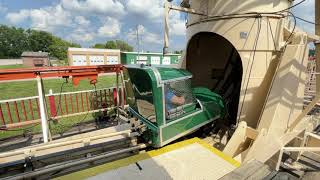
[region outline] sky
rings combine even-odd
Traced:
[[[84,47],[88,47],[98,43],[104,43],[108,40],[120,39],[126,41],[137,49],[137,40],[136,33],[138,28],[140,36],[140,51],[146,51],[161,52],[163,47],[163,6],[164,0],[0,0],[0,24],[46,31],[50,32],[64,39],[80,44]],[[173,11],[170,14],[170,51],[185,49],[186,42],[185,35],[186,31],[185,27],[186,15]],[[299,6],[292,11],[298,16],[309,20],[314,21],[314,0],[308,0]],[[298,23],[300,28],[310,33],[314,33],[314,26],[310,24],[299,22]],[[181,1],[175,0],[176,4]]]

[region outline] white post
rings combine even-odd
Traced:
[[[276,171],[279,171],[280,168],[283,155],[284,152],[282,151],[284,151],[283,148],[281,148],[279,154],[278,160],[276,166]]]
[[[163,54],[167,54],[168,49],[169,45],[169,2],[166,1],[168,0],[165,0],[164,7],[164,41]]]
[[[42,129],[44,143],[47,143],[48,141],[48,127],[46,114],[44,100],[45,97],[42,90],[42,84],[41,77],[39,76],[37,76],[37,85],[38,89],[39,103],[40,113]]]
[[[51,89],[49,89],[49,95],[53,95],[53,90]]]

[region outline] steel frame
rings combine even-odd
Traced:
[[[297,159],[298,160],[302,153],[305,152],[320,152],[320,147],[306,147],[306,144],[309,137],[310,139],[310,137],[315,139],[320,140],[320,136],[310,132],[306,132],[304,135],[301,145],[301,147],[284,147],[280,150],[277,163],[276,166],[276,171],[279,171],[281,163],[281,162],[283,155],[284,152],[297,152],[299,153]]]
[[[33,68],[19,69],[1,70],[0,73],[0,81],[13,80],[19,80],[37,78],[38,75],[40,78],[61,77],[72,77],[73,83],[78,86],[79,81],[82,79],[86,78],[90,78],[92,82],[96,81],[98,74],[105,73],[109,73],[114,72],[119,73],[123,69],[123,65],[119,64],[117,65],[109,65],[87,66],[75,66],[55,67]]]

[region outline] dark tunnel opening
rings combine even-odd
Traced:
[[[228,120],[229,125],[236,124],[242,78],[243,71],[241,58],[238,52],[232,44],[225,38],[217,34],[210,32],[200,32],[192,37],[188,44],[186,60],[186,69],[193,74],[192,82],[193,86],[200,86],[209,88],[214,92],[220,94],[224,99],[227,111],[226,119]]]

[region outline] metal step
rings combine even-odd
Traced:
[[[250,162],[242,165],[238,168],[221,178],[220,180],[230,180],[234,179],[238,180],[242,180],[253,179],[251,180],[258,179],[263,179],[269,176],[273,171],[266,165],[258,161],[254,160]]]

